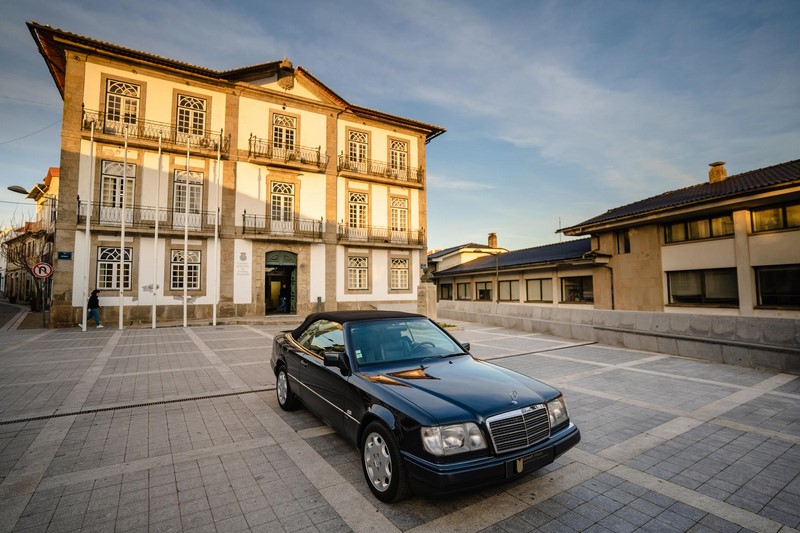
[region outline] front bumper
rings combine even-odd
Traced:
[[[552,463],[555,459],[580,442],[580,432],[574,424],[569,425],[555,433],[548,439],[528,448],[507,454],[460,462],[441,464],[433,463],[412,455],[404,454],[410,481],[417,494],[438,494],[488,486],[516,478]]]

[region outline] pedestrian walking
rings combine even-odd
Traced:
[[[99,309],[100,307],[98,295],[100,291],[96,289],[92,291],[92,292],[88,300],[87,305],[87,326],[89,318],[94,318],[97,328],[101,328],[105,327],[100,323]]]
[[[289,293],[287,285],[283,283],[280,289],[279,294],[279,304],[277,308],[277,312],[288,313],[288,301]]]

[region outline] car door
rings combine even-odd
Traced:
[[[300,377],[304,390],[301,398],[308,408],[332,427],[338,431],[342,430],[343,416],[348,377],[343,375],[338,367],[329,367],[324,365],[324,353],[343,353],[345,349],[342,325],[335,322],[323,320],[318,323],[313,337],[308,344],[306,353],[300,362]]]

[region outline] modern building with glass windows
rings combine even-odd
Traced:
[[[98,287],[107,322],[114,319],[119,308],[120,324],[148,322],[155,315],[163,319],[260,316],[281,312],[301,315],[317,309],[380,308],[415,310],[420,265],[426,251],[426,144],[445,130],[433,125],[350,104],[302,68],[285,59],[221,72],[133,50],[32,22],[27,25],[64,100],[59,213],[55,239],[56,258],[52,295],[52,323],[58,327],[78,323],[87,292]]]

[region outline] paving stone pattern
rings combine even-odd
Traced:
[[[794,531],[800,526],[800,377],[791,376],[467,323],[458,323],[454,335],[462,342],[471,342],[474,356],[552,383],[565,393],[572,418],[582,430],[582,443],[549,466],[502,486],[453,495],[411,499],[390,506],[373,499],[363,478],[358,453],[305,409],[287,413],[280,410],[274,397],[274,378],[268,364],[273,336],[287,324],[120,330],[3,330],[0,346],[0,532],[7,531],[319,531],[510,532],[533,531],[665,532]]]

